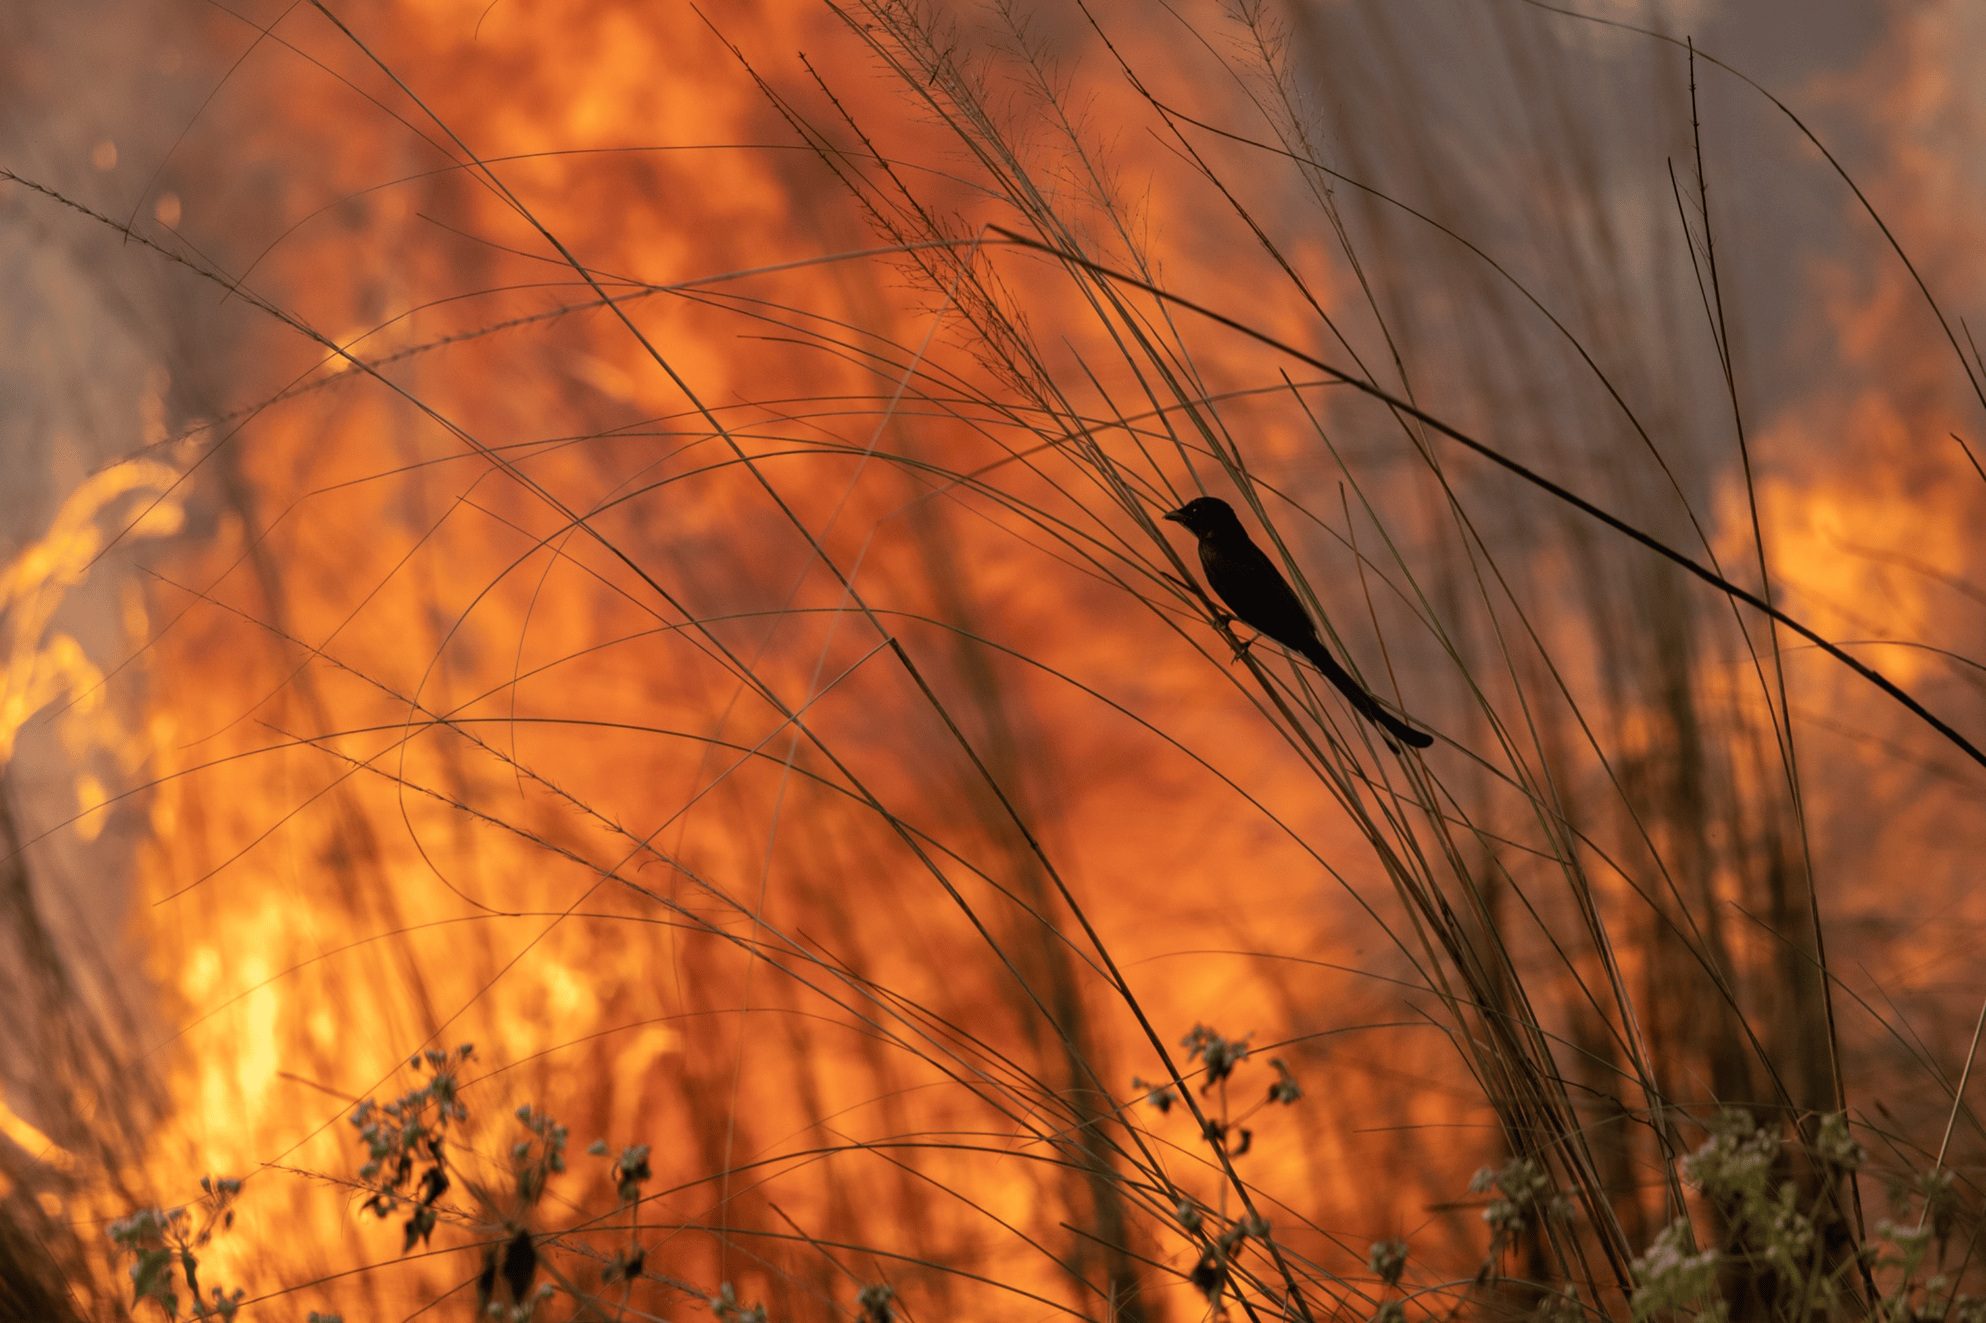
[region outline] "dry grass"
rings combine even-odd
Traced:
[[[1959,451],[1912,461],[1820,433],[1819,387],[1751,338],[1810,304],[1757,249],[1788,203],[1732,172],[1761,123],[1794,134],[1786,109],[1670,38],[1507,4],[1452,5],[1441,25],[1395,5],[937,12],[884,1],[786,14],[804,41],[739,18],[493,10],[486,51],[445,18],[298,9],[229,78],[249,112],[218,112],[169,180],[195,216],[285,178],[261,224],[170,231],[9,167],[9,205],[154,272],[226,335],[168,335],[176,486],[90,512],[104,530],[167,506],[187,521],[164,557],[144,555],[142,755],[120,800],[148,907],[135,927],[163,1002],[65,1067],[40,1116],[114,1097],[119,1117],[47,1132],[81,1163],[58,1189],[87,1218],[186,1205],[119,1224],[117,1246],[26,1197],[53,1179],[21,1167],[8,1214],[66,1255],[77,1313],[114,1317],[133,1262],[142,1313],[191,1308],[182,1249],[246,1316],[532,1310],[535,1318],[964,1318],[1950,1317],[1970,1308],[1979,1129],[1961,1094],[1978,988],[1921,976],[1967,950],[1975,630],[1922,633],[1950,659],[1869,649],[1884,603],[1817,559],[1803,509],[1858,493],[1909,532],[1888,554],[1934,591],[1971,544],[1896,503]],[[1393,749],[1302,666],[1226,623],[1159,514],[1205,491],[1241,507],[1367,685],[1442,738],[1425,756]],[[1913,437],[1967,408],[1985,371],[1948,351],[1933,376],[1855,360],[1873,395],[1909,393]],[[1842,221],[1858,263],[1914,293],[1895,325],[1939,333],[1900,247]],[[623,123],[698,124],[658,149],[606,148],[579,69]],[[44,990],[35,1022],[64,1044],[141,983],[125,974],[75,1020]],[[344,99],[336,113],[280,99],[295,79]],[[9,851],[29,914],[38,836]],[[14,964],[46,982],[65,960],[24,946]],[[246,1178],[194,1198],[199,1170]]]

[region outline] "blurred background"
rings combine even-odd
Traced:
[[[77,2],[0,12],[0,628],[0,990],[0,1272],[11,1317],[104,1319],[135,1312],[117,1218],[186,1205],[204,1291],[240,1289],[244,1317],[473,1317],[521,1230],[551,1317],[817,1317],[1187,1319],[1231,1308],[1346,1318],[1539,1308],[1566,1281],[1600,1314],[1626,1316],[1626,1261],[1696,1203],[1678,1162],[1728,1105],[1811,1141],[1817,1116],[1843,1111],[1870,1159],[1841,1217],[1863,1239],[1917,1174],[1940,1169],[1971,1211],[1985,1134],[1958,1097],[1981,1011],[1981,764],[1833,657],[1395,407],[1407,403],[1590,500],[1800,620],[1982,743],[1980,299],[1984,16],[1966,4],[1437,0],[1040,4],[164,3]],[[1193,548],[1157,515],[1204,491],[1241,506],[1372,690],[1441,738],[1402,756],[1265,642],[1238,660],[1195,591]],[[388,1217],[352,1112],[428,1086],[436,1049],[459,1090],[438,1195],[416,1192],[436,1150],[413,1151]],[[1533,1160],[1568,1203],[1503,1237],[1472,1173]],[[243,1180],[229,1225],[199,1210],[206,1175]],[[614,1188],[625,1145],[650,1146],[638,1205]],[[1969,1210],[1941,1272],[1970,1282]],[[556,1168],[520,1106],[569,1134]],[[1198,1113],[1147,1099],[1179,1070]],[[1391,1238],[1410,1246],[1404,1279],[1368,1261]]]

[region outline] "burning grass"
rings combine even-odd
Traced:
[[[1832,433],[1813,399],[1890,385],[1881,337],[1848,337],[1832,383],[1794,373],[1737,326],[1808,306],[1731,259],[1773,200],[1726,177],[1733,122],[1806,132],[1782,104],[1670,37],[1506,5],[1457,5],[1458,28],[1424,28],[1387,5],[941,16],[887,0],[841,9],[794,2],[741,18],[499,5],[377,11],[300,5],[257,27],[203,136],[172,154],[173,229],[8,170],[12,204],[94,241],[122,240],[225,332],[173,342],[170,432],[95,483],[57,555],[170,538],[128,561],[130,664],[65,650],[60,600],[11,611],[23,740],[61,724],[77,764],[108,750],[125,772],[9,853],[26,914],[51,839],[103,819],[141,829],[127,966],[58,1017],[62,943],[20,944],[43,1025],[125,1015],[133,1027],[71,1065],[19,1124],[67,1154],[106,1096],[121,1119],[60,1176],[16,1163],[8,1215],[58,1247],[79,1315],[845,1318],[1971,1317],[1980,1130],[1963,1098],[1982,1019],[1957,964],[1970,931],[1977,631],[1951,624],[1905,669],[1865,643],[1962,580],[1972,542],[1956,515],[1914,539],[1920,473],[1961,479],[1985,369],[1892,228],[1857,235],[1861,261],[1916,294],[1868,306],[1942,354],[1871,442]],[[1369,689],[1441,738],[1425,755],[1393,747],[1309,670],[1226,618],[1162,514],[1205,492],[1233,501]],[[1853,577],[1809,549],[1865,537],[1810,518],[1820,491],[1901,531]],[[81,723],[99,691],[143,715],[143,735]],[[1881,212],[1844,174],[1835,201],[1862,226]]]

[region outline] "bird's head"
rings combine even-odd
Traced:
[[[1164,514],[1163,518],[1180,524],[1197,537],[1202,538],[1228,531],[1241,531],[1240,522],[1232,507],[1226,501],[1213,497],[1201,497],[1189,502],[1178,509]]]

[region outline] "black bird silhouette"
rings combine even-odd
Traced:
[[[1255,544],[1228,502],[1212,497],[1200,497],[1162,517],[1182,525],[1198,538],[1199,556],[1209,585],[1236,618],[1283,646],[1304,656],[1343,694],[1361,715],[1406,745],[1424,749],[1433,743],[1432,737],[1405,724],[1378,704],[1326,649],[1302,603],[1271,559]]]

